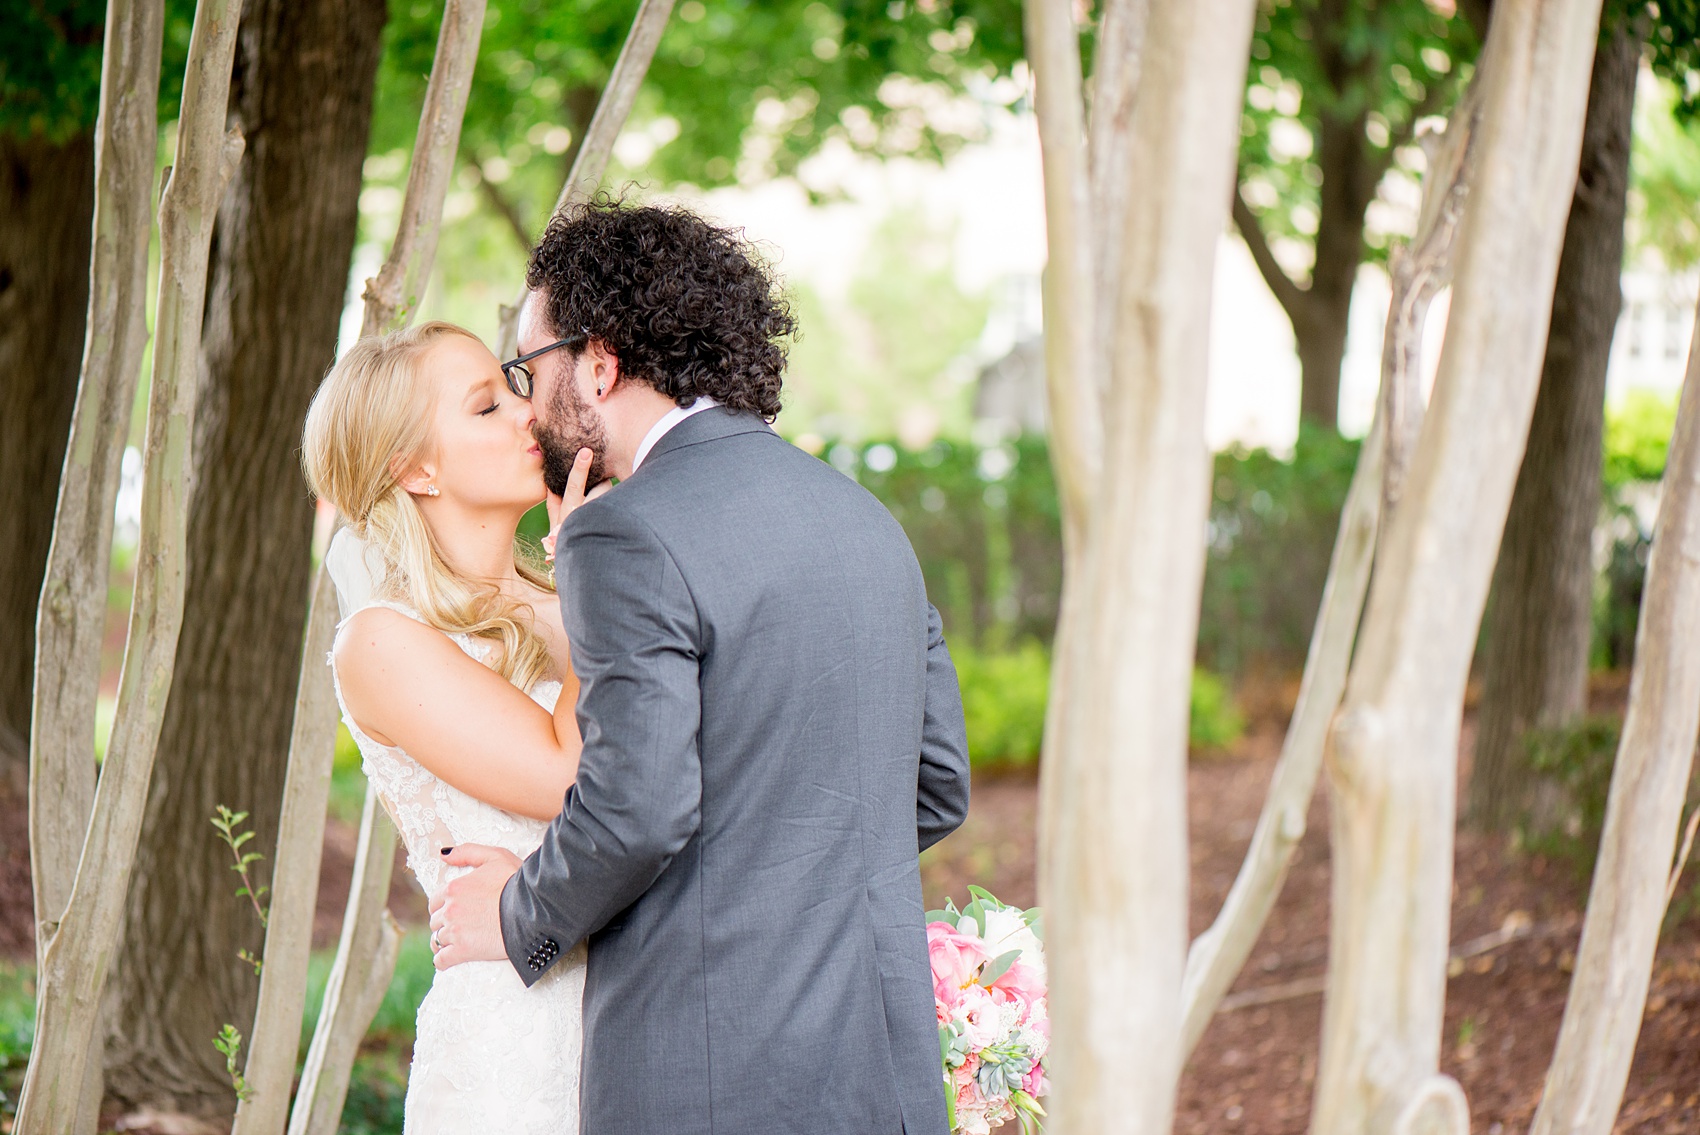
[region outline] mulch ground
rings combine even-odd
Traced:
[[[1570,865],[1511,850],[1501,838],[1463,831],[1458,834],[1452,941],[1462,945],[1511,925],[1528,923],[1536,932],[1470,958],[1451,979],[1441,1066],[1466,1089],[1476,1135],[1505,1135],[1527,1129],[1553,1049],[1574,962],[1585,893]],[[1317,988],[1327,965],[1329,886],[1328,801],[1320,790],[1285,889],[1231,997],[1243,1006],[1218,1015],[1195,1052],[1182,1081],[1175,1129],[1178,1135],[1302,1135],[1309,1121],[1323,1005]],[[1647,1135],[1700,1132],[1700,916],[1668,930],[1660,944],[1649,1003],[1617,1132]],[[1208,926],[1240,866],[1272,771],[1282,726],[1278,711],[1253,714],[1254,727],[1233,755],[1196,761],[1189,773],[1193,932]],[[1006,901],[1026,906],[1037,902],[1035,868],[1036,783],[1030,774],[978,777],[971,815],[964,827],[924,857],[923,880],[929,907],[949,896],[965,901],[967,883],[982,884]],[[24,961],[32,951],[26,813],[22,799],[0,796],[0,957]],[[333,824],[327,835],[314,940],[321,946],[335,944],[353,858],[355,832],[346,824]],[[409,925],[423,922],[425,906],[398,859],[391,908]],[[1621,708],[1621,688],[1597,690],[1596,709]],[[1464,743],[1466,764],[1471,737],[1467,720]]]
[[[1555,1044],[1580,934],[1585,891],[1571,865],[1511,850],[1503,839],[1461,830],[1457,835],[1452,937],[1456,948],[1511,925],[1527,923],[1535,932],[1469,959],[1449,983],[1441,1069],[1459,1080],[1470,1103],[1474,1135],[1505,1135],[1528,1130]],[[1326,792],[1320,788],[1310,808],[1308,827],[1279,901],[1230,997],[1244,1006],[1218,1014],[1193,1055],[1180,1084],[1176,1135],[1302,1135],[1308,1125],[1316,1073],[1329,928],[1329,819]],[[1691,1135],[1700,1130],[1700,915],[1666,931],[1660,943],[1649,1000],[1617,1132],[1639,1135]],[[1242,862],[1273,770],[1283,723],[1264,717],[1233,756],[1195,761],[1189,772],[1192,932],[1198,933],[1212,921]],[[1035,853],[1036,783],[1030,775],[976,780],[970,819],[924,859],[923,880],[929,908],[951,895],[964,902],[967,883],[979,883],[1005,901],[1025,906],[1036,902]],[[1621,710],[1621,687],[1596,690],[1595,711]],[[1467,718],[1464,741],[1466,764],[1473,731]]]

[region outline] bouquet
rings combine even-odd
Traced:
[[[960,911],[948,900],[945,909],[928,913],[928,939],[946,1097],[952,1131],[976,1135],[988,1135],[992,1127],[1018,1117],[1024,1131],[1036,1131],[1044,1111],[1037,1099],[1047,1092],[1043,1063],[1050,1037],[1046,998],[1046,975],[1038,908],[1026,911],[1005,905],[982,888],[969,887],[974,900]]]

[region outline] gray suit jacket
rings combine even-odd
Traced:
[[[589,936],[581,1123],[584,1135],[945,1135],[947,1123],[916,854],[960,825],[969,804],[969,771],[961,703],[954,670],[907,537],[885,509],[854,482],[785,442],[756,416],[717,407],[685,419],[662,438],[632,478],[571,514],[559,532],[557,577],[581,693],[577,712],[585,743],[577,780],[544,840],[502,894],[502,927],[509,955],[523,979],[533,983],[570,944]]]

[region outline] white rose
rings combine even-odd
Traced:
[[[1021,951],[1021,961],[1043,980],[1047,976],[1042,944],[1037,936],[1026,923],[1021,911],[1010,908],[986,911],[986,932],[984,937],[989,954],[994,958],[1016,948]]]

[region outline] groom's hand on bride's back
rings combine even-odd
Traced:
[[[467,961],[508,961],[500,924],[500,898],[506,882],[520,869],[521,859],[504,849],[474,844],[465,844],[441,850],[445,865],[474,869],[447,883],[430,904],[430,922],[435,968],[442,970]]]

